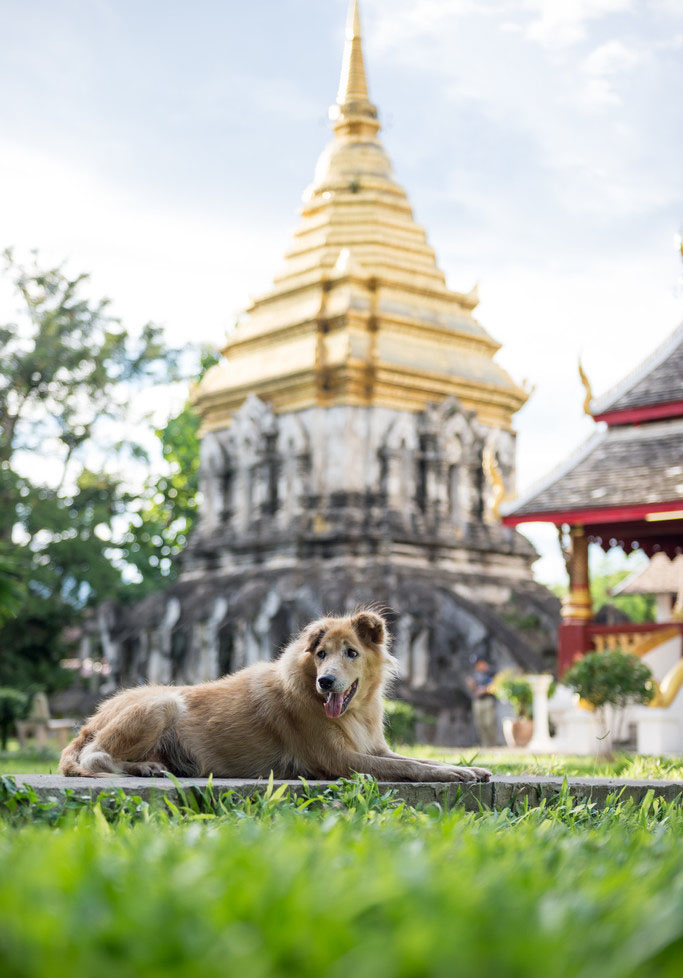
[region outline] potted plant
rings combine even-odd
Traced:
[[[562,682],[571,688],[595,711],[597,722],[598,755],[611,758],[613,751],[614,728],[619,725],[625,706],[631,703],[648,704],[655,692],[651,670],[635,656],[616,650],[608,652],[592,652],[579,660],[563,675]]]
[[[521,676],[508,671],[499,674],[493,682],[495,696],[513,706],[514,717],[505,717],[502,722],[504,739],[509,747],[524,747],[530,742],[533,732],[533,696],[530,684]]]

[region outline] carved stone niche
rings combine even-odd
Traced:
[[[380,460],[380,493],[386,501],[387,509],[396,513],[406,523],[414,513],[416,506],[416,458],[419,446],[419,441],[414,416],[406,413],[400,415],[390,423],[381,441],[378,453]]]
[[[284,528],[290,525],[293,519],[305,511],[311,492],[311,444],[308,431],[298,414],[290,413],[279,418],[278,431],[275,449],[278,459],[278,476],[277,495],[278,499],[277,516],[279,525]]]
[[[398,513],[403,522],[412,522],[431,532],[446,525],[458,530],[468,523],[481,519],[483,511],[481,465],[484,435],[473,413],[464,411],[456,398],[450,398],[439,405],[434,405],[417,415],[401,414],[391,422],[381,440],[378,452],[381,475],[381,488],[388,510]]]

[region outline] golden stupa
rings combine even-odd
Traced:
[[[368,97],[357,0],[351,1],[337,102],[330,111],[334,135],[318,161],[313,182],[304,194],[300,225],[271,290],[250,305],[222,351],[224,359],[209,371],[193,395],[206,432],[224,429],[250,392],[271,405],[276,414],[317,406],[379,406],[415,412],[453,395],[486,426],[511,430],[511,418],[528,396],[493,359],[500,346],[472,316],[478,300],[476,287],[466,295],[449,289],[424,230],[415,221],[405,192],[393,178],[391,164],[378,135],[380,127],[377,110]]]

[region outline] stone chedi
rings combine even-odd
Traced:
[[[473,654],[487,654],[498,667],[515,664],[535,670],[556,622],[554,600],[531,580],[530,565],[537,555],[523,537],[501,525],[496,511],[503,495],[514,491],[515,439],[511,418],[528,396],[493,359],[499,347],[473,316],[478,296],[450,291],[380,142],[378,114],[368,96],[357,4],[351,3],[339,93],[331,112],[333,137],[319,159],[312,185],[305,191],[300,225],[271,291],[252,303],[230,336],[221,358],[192,393],[201,420],[201,520],[181,561],[179,580],[164,594],[154,596],[103,627],[115,680],[200,681],[277,654],[293,631],[313,617],[371,602],[388,610],[401,671],[399,693],[438,718],[430,732],[438,739],[466,742],[472,737],[464,681]]]

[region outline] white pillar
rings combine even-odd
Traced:
[[[525,750],[534,753],[554,753],[556,749],[550,735],[548,713],[548,691],[553,679],[552,675],[542,674],[530,675],[525,676],[532,689],[533,697],[533,737]]]

